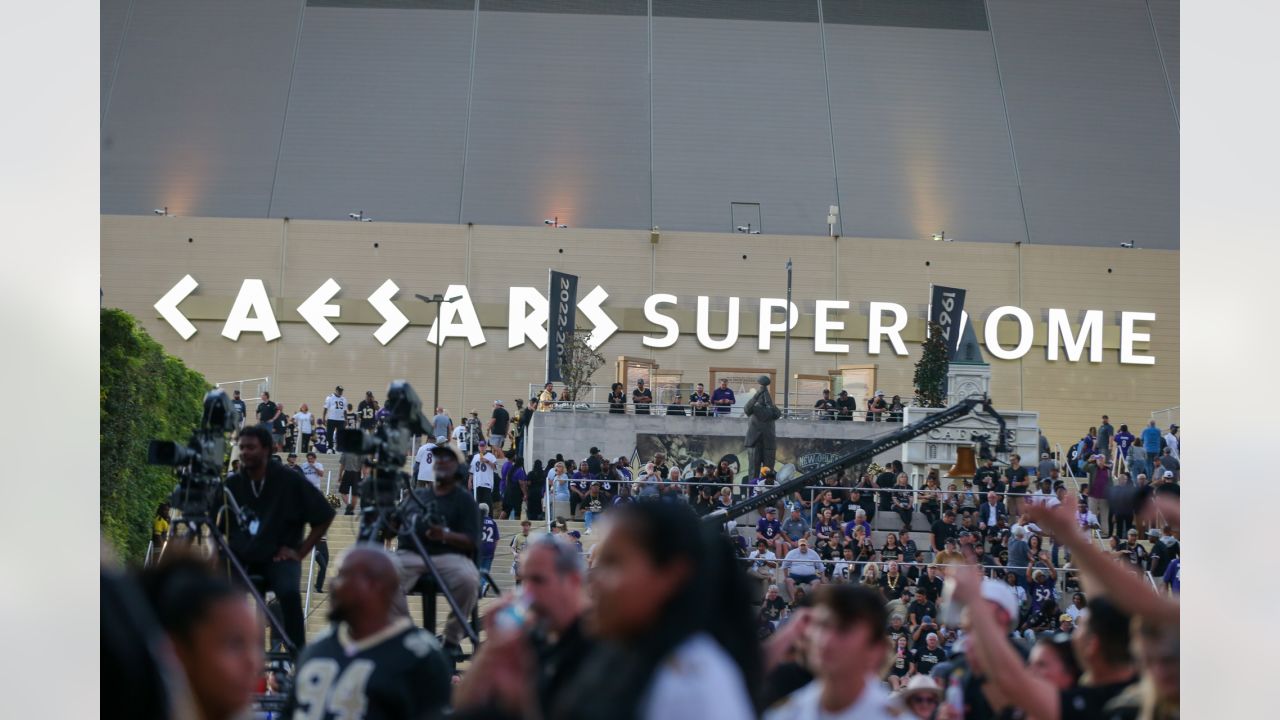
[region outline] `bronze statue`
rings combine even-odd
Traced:
[[[775,462],[776,448],[775,422],[783,413],[773,402],[768,387],[771,379],[767,376],[763,375],[758,378],[761,387],[744,406],[744,413],[750,419],[744,443],[750,452],[750,465],[749,478],[758,478],[762,466],[773,468]]]

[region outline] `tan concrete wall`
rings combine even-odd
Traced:
[[[270,376],[273,396],[292,411],[300,401],[316,406],[338,382],[353,396],[371,388],[380,395],[390,378],[407,377],[430,403],[434,356],[426,337],[434,312],[412,294],[442,292],[448,284],[467,284],[488,340],[474,349],[461,340],[449,340],[441,355],[441,400],[453,414],[477,407],[485,416],[492,399],[512,400],[541,378],[544,354],[531,345],[507,350],[507,288],[526,285],[545,290],[548,266],[581,276],[580,297],[598,283],[611,294],[604,307],[622,328],[601,350],[610,361],[595,380],[611,383],[617,355],[651,357],[665,369],[683,369],[685,381],[706,380],[710,366],[783,368],[783,342],[776,338],[769,353],[755,349],[758,298],[785,295],[785,259],[794,260],[794,296],[803,316],[793,335],[791,372],[821,375],[841,364],[875,363],[880,388],[910,396],[930,282],[968,288],[967,308],[981,333],[988,311],[1003,304],[1025,307],[1037,324],[1035,346],[1020,362],[989,359],[993,366],[993,394],[997,407],[1040,411],[1045,434],[1066,446],[1105,412],[1117,423],[1144,424],[1151,411],[1178,405],[1178,252],[1168,251],[873,239],[664,232],[655,246],[644,231],[136,216],[102,216],[102,284],[106,304],[136,314],[154,338],[214,381]],[[1076,323],[1078,310],[1101,309],[1106,316],[1103,363],[1046,361],[1047,308],[1063,307]],[[233,342],[219,335],[228,310],[243,278],[262,278],[273,300],[283,336],[270,344],[251,334]],[[878,357],[866,353],[868,302],[874,300],[901,303],[913,318],[904,334],[910,356],[897,358],[887,346]],[[723,332],[728,295],[741,297],[741,340],[732,350],[702,349],[694,336],[695,295],[712,295],[712,333]],[[330,276],[341,284],[339,338],[327,346],[294,309]],[[640,336],[658,330],[643,319],[643,299],[657,291],[679,295],[680,342],[668,350],[643,347]],[[850,300],[845,331],[833,338],[851,343],[851,352],[840,356],[812,351],[814,299]],[[1156,312],[1147,353],[1158,357],[1154,367],[1119,364],[1119,311]],[[384,348],[371,334],[382,320],[364,300],[388,277],[402,288],[396,302],[412,323]],[[185,342],[156,313],[153,304],[187,272],[201,285],[180,307],[199,331]],[[1000,332],[1012,344],[1012,322]]]

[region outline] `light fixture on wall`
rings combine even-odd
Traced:
[[[830,205],[827,217],[827,221],[830,237],[836,237],[836,225],[838,224],[839,212],[839,207],[836,205]]]
[[[355,212],[349,212],[348,216],[352,221],[372,222],[373,218],[366,216],[364,210],[360,210]]]
[[[947,238],[945,230],[932,234],[932,238],[934,241],[947,242],[953,242],[953,239]]]
[[[1121,248],[1130,249],[1134,249],[1135,245],[1133,241],[1126,242],[1121,242],[1120,245]]]
[[[568,226],[565,224],[559,223],[558,216],[550,219],[544,219],[544,225],[546,225],[560,229],[566,229]]]
[[[753,228],[751,223],[746,224],[738,226],[735,228],[738,233],[746,234],[759,235],[760,231]]]
[[[169,217],[170,214],[166,205],[164,208],[159,208],[153,209],[153,213],[156,215]]]
[[[657,245],[660,241],[660,229],[658,226],[654,226],[650,232],[650,238],[651,244]]]

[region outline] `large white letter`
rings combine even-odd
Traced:
[[[155,303],[154,307],[185,341],[197,332],[193,324],[178,310],[177,306],[198,287],[198,282],[188,274]]]
[[[832,343],[827,341],[827,331],[832,330],[836,331],[844,329],[844,321],[827,320],[828,310],[847,310],[850,306],[849,301],[841,301],[817,300],[815,306],[815,329],[814,342],[815,352],[824,352],[845,353],[849,352],[849,345],[844,343]]]
[[[547,322],[549,318],[549,301],[537,289],[530,287],[512,287],[509,291],[508,326],[508,349],[522,346],[527,339],[532,341],[539,350],[545,348],[548,338]],[[527,315],[524,313],[526,307],[533,311]]]
[[[486,340],[467,289],[465,285],[449,285],[444,295],[446,299],[458,298],[452,302],[447,301],[440,304],[440,315],[433,323],[428,336],[428,343],[439,344],[437,337],[441,335],[445,339],[452,337],[466,337],[471,347],[483,344]]]
[[[660,348],[672,347],[677,341],[679,333],[678,323],[673,319],[657,312],[657,304],[670,304],[675,305],[678,301],[676,296],[668,294],[655,294],[645,299],[644,312],[646,320],[665,329],[667,334],[658,338],[647,336],[642,336],[642,344],[647,347]]]
[[[1144,332],[1136,332],[1134,326],[1134,322],[1154,322],[1156,318],[1156,313],[1140,312],[1121,312],[1121,330],[1120,363],[1125,364],[1155,365],[1155,357],[1134,355],[1134,342],[1149,342],[1151,334]]]
[[[381,344],[385,345],[391,340],[405,327],[410,323],[406,315],[392,302],[392,298],[398,293],[399,288],[392,280],[388,279],[368,298],[368,302],[384,319],[383,324],[374,332],[374,336]]]
[[[985,343],[989,351],[998,358],[1009,360],[1021,358],[1030,350],[1033,340],[1034,326],[1028,313],[1022,309],[1014,306],[1002,306],[997,308],[988,316],[985,327]],[[1019,343],[1012,351],[1007,351],[999,344],[998,333],[998,323],[1004,316],[1013,316],[1019,321]]]
[[[340,335],[328,319],[339,317],[340,309],[338,305],[328,304],[330,300],[340,291],[340,287],[336,281],[330,278],[296,309],[303,319],[329,344]]]
[[[908,354],[900,332],[906,327],[908,320],[907,313],[904,307],[898,304],[871,301],[869,309],[869,314],[868,354],[876,355],[881,352],[881,337],[887,337],[896,355],[904,356]],[[892,324],[886,327],[883,323],[883,315],[885,311],[891,312],[894,316]]]
[[[1073,337],[1066,309],[1050,308],[1048,318],[1048,349],[1047,360],[1052,361],[1058,360],[1060,342],[1064,344],[1068,361],[1079,362],[1086,340],[1089,345],[1089,363],[1101,363],[1103,353],[1102,336],[1103,310],[1089,310],[1085,312],[1079,334]]]
[[[262,280],[247,279],[243,282],[221,334],[235,342],[243,332],[261,332],[265,341],[273,341],[281,335]],[[248,316],[252,310],[254,317]]]
[[[578,308],[593,325],[593,329],[586,342],[589,348],[593,350],[597,349],[616,331],[618,327],[601,307],[602,303],[608,298],[608,293],[598,284],[588,295],[578,302]]]
[[[788,327],[794,328],[798,322],[799,316],[798,308],[794,303],[790,304],[789,316],[780,323],[773,322],[773,313],[775,309],[781,309],[787,307],[788,303],[785,299],[768,298],[761,298],[760,303],[758,340],[759,350],[766,351],[770,349],[772,332],[785,332]]]
[[[738,317],[739,309],[739,297],[728,297],[729,304],[726,333],[724,338],[718,341],[711,338],[709,330],[709,296],[698,296],[697,300],[696,323],[696,332],[699,342],[708,349],[715,350],[722,350],[731,348],[737,342],[739,329]]]

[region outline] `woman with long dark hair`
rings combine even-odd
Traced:
[[[510,461],[510,468],[504,468],[504,482],[502,498],[502,519],[521,519],[521,507],[525,500],[528,482],[525,470],[523,457],[517,456]]]
[[[712,527],[702,524],[688,506],[666,503],[634,503],[615,508],[609,527],[594,551],[589,584],[593,601],[590,613],[600,642],[551,714],[551,718],[755,718],[757,711],[748,688],[758,687],[761,665],[750,604],[748,578],[734,558],[731,547]]]

